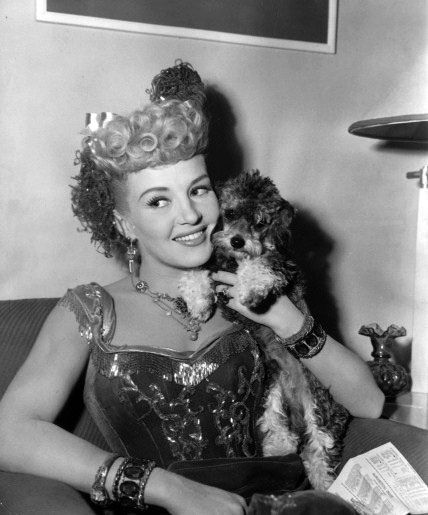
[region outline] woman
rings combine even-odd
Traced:
[[[183,272],[203,267],[212,254],[211,236],[219,215],[218,201],[207,173],[203,154],[207,141],[207,123],[199,100],[157,100],[128,117],[117,117],[85,138],[80,158],[81,168],[73,194],[73,210],[108,255],[114,254],[128,261],[131,274],[105,288],[95,284],[83,285],[67,292],[48,318],[28,358],[7,391],[0,406],[0,468],[56,479],[90,495],[99,505],[112,498],[125,505],[142,507],[146,504],[164,508],[172,514],[241,514],[246,506],[244,497],[185,478],[166,469],[174,460],[259,455],[254,419],[264,391],[255,360],[256,342],[242,327],[224,319],[219,310],[203,325],[190,318],[179,301],[178,282]],[[364,362],[329,336],[318,353],[304,364],[351,414],[357,417],[379,417],[384,399]],[[58,428],[53,422],[87,364],[86,394],[88,407],[115,454],[109,453]],[[287,297],[280,297],[266,313],[254,314],[234,299],[235,274],[220,271],[214,275],[218,291],[229,288],[229,307],[271,330],[281,338],[288,338],[300,331],[305,317]],[[232,429],[247,435],[232,444],[221,440],[221,427],[215,427],[216,406],[211,403],[235,386],[233,371],[243,364],[255,383],[245,401],[251,415],[244,428],[232,422]],[[211,381],[204,392],[197,387],[205,377]],[[140,461],[125,460],[127,456],[139,457]]]

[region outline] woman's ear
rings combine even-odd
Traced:
[[[136,237],[133,230],[133,226],[126,217],[122,216],[115,208],[113,212],[115,224],[116,228],[121,235],[130,240],[133,241],[137,238]]]

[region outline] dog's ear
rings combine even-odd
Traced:
[[[287,200],[283,199],[280,211],[280,218],[281,216],[283,222],[287,228],[289,227],[294,219],[297,212],[296,210]]]
[[[296,214],[295,208],[287,201],[284,198],[280,209],[277,213],[271,227],[271,235],[276,249],[281,253],[286,252],[289,250],[291,235],[289,228]]]

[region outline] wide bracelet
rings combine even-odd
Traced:
[[[313,329],[314,325],[314,321],[313,317],[306,312],[302,327],[298,332],[289,337],[285,338],[280,337],[276,335],[276,339],[286,346],[294,345],[294,344],[307,336]]]
[[[286,349],[297,359],[308,359],[313,357],[321,351],[325,344],[327,337],[326,333],[320,324],[316,322],[309,333],[294,344],[288,344],[286,339],[276,336],[276,338],[279,342],[284,344]]]
[[[106,478],[109,471],[112,465],[120,455],[114,454],[108,457],[105,461],[98,469],[95,476],[94,482],[91,488],[90,495],[91,501],[98,505],[105,506],[112,502],[105,487]]]
[[[120,466],[116,474],[113,487],[113,493],[115,500],[124,506],[136,508],[143,511],[149,507],[145,504],[144,493],[147,482],[151,473],[156,466],[156,462],[149,460],[145,460],[133,458],[126,458]]]

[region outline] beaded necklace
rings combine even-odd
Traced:
[[[197,340],[201,329],[201,323],[196,319],[192,317],[188,311],[185,301],[180,297],[174,298],[165,293],[157,292],[152,291],[146,281],[140,280],[135,283],[131,276],[132,284],[137,293],[146,295],[150,297],[155,305],[165,312],[166,316],[170,317],[180,324],[189,334],[190,340],[195,341]]]

